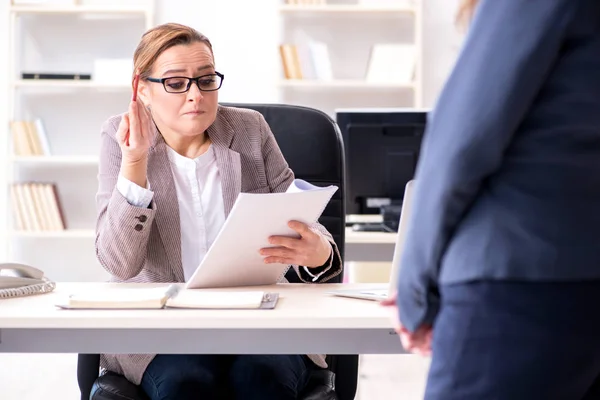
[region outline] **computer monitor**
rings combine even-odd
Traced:
[[[382,206],[393,204],[401,205],[406,185],[414,176],[423,135],[425,130],[428,110],[412,109],[337,109],[336,120],[341,131],[344,143],[346,163],[346,214],[380,214]]]

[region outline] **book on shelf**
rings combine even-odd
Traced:
[[[285,79],[294,79],[298,80],[302,79],[323,81],[332,80],[333,76],[331,62],[327,45],[325,43],[312,41],[298,45],[290,44],[283,44],[279,46],[280,53],[283,69]]]
[[[31,121],[19,120],[11,122],[11,127],[13,154],[16,156],[47,156],[51,155],[50,146],[44,125],[41,119],[38,118]]]
[[[259,290],[241,291],[221,291],[186,289],[177,284],[166,286],[143,288],[138,287],[120,288],[112,288],[71,294],[64,300],[59,301],[58,307],[68,309],[159,309],[168,308],[191,309],[274,309],[278,299],[278,293],[271,293]]]
[[[58,191],[56,185],[51,183],[29,182],[20,182],[10,184],[10,195],[15,229],[22,231],[60,231],[66,229],[64,214],[59,200]]]
[[[411,44],[383,43],[378,43],[372,47],[368,64],[366,76],[366,81],[374,83],[387,83],[408,84],[413,83],[416,64],[416,46]]]
[[[22,72],[21,76],[23,80],[91,80],[91,74],[67,73],[48,73],[26,72]]]

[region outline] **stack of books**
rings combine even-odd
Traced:
[[[56,186],[51,183],[25,182],[11,184],[10,189],[11,200],[15,225],[15,229],[22,231],[60,231],[66,229],[63,213],[60,204]]]
[[[41,119],[37,119],[33,121],[15,121],[11,122],[11,128],[13,148],[13,154],[17,156],[47,156],[51,155],[48,139],[43,125]]]

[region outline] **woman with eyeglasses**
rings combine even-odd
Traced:
[[[600,1],[594,0],[463,0],[465,17],[473,17],[462,51],[430,117],[416,174],[413,209],[403,253],[396,300],[387,302],[398,306],[397,330],[407,351],[433,355],[424,398],[428,400],[555,400],[600,399],[600,316],[596,307],[600,302],[600,61]]]
[[[166,24],[155,27],[144,34],[134,54],[135,77],[133,98],[126,113],[107,119],[102,128],[97,205],[98,210],[96,250],[98,259],[116,281],[139,282],[184,282],[190,278],[213,242],[241,190],[262,193],[286,191],[294,177],[262,115],[255,111],[219,106],[218,93],[225,76],[217,71],[210,41],[194,29],[177,24]],[[323,355],[138,355],[118,355],[106,354],[101,357],[101,365],[108,370],[121,374],[142,388],[152,400],[177,399],[222,398],[227,387],[234,399],[295,399],[306,385],[310,370],[327,367]],[[293,266],[303,282],[324,282],[341,273],[341,258],[331,235],[319,224],[309,225],[290,220],[290,226],[299,233],[300,238],[276,237],[270,239],[271,247],[262,251],[266,263],[286,263]]]

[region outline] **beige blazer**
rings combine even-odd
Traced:
[[[153,200],[149,208],[141,208],[130,205],[116,188],[121,162],[121,151],[115,136],[122,114],[107,120],[102,126],[99,171],[99,188],[96,198],[97,207],[96,244],[97,257],[103,267],[112,274],[112,280],[122,282],[185,282],[181,258],[179,213],[173,177],[164,140],[156,128],[149,154],[147,175],[154,194]],[[227,216],[240,192],[264,193],[285,191],[294,179],[294,175],[284,158],[269,127],[261,114],[252,110],[219,106],[216,120],[207,130],[214,147],[217,163],[221,176],[225,214]],[[104,354],[101,358],[101,367],[123,375],[133,383],[139,384],[146,368],[155,354]],[[319,282],[326,282],[341,272],[342,261],[337,248],[331,236],[323,226],[314,224],[317,229],[328,237],[334,249],[334,256]],[[315,364],[326,368],[324,355],[308,355]],[[299,272],[298,267],[293,266],[302,281],[308,283]]]

